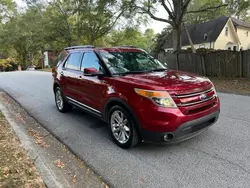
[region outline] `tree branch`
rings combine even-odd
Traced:
[[[191,0],[186,0],[183,5],[182,14],[181,12],[180,19],[182,20],[183,17],[186,12],[188,6]]]
[[[169,0],[167,0],[168,3],[173,14],[174,16],[174,10],[172,5]]]
[[[227,6],[229,4],[221,4],[217,6],[204,8],[199,10],[189,11],[188,10],[187,14],[191,13],[195,13],[204,12],[210,10],[216,9]]]
[[[167,6],[165,2],[165,0],[161,0],[161,3],[162,5],[169,15],[169,18],[173,20],[174,20],[174,17],[173,12],[171,12],[169,8]]]
[[[150,7],[148,7],[148,9],[143,8],[145,7],[136,6],[134,7],[143,11],[140,13],[144,14],[145,13],[149,15],[152,19],[163,22],[168,23],[171,25],[174,23],[170,20],[157,17],[150,11]]]

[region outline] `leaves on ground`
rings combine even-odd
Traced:
[[[72,179],[72,182],[75,183],[76,183],[76,175],[74,175]]]
[[[55,165],[60,168],[62,169],[66,166],[65,165],[60,159],[58,159],[54,161]]]
[[[1,113],[0,114],[0,187],[9,187],[14,188],[19,187],[45,187],[41,178],[38,174],[35,167],[33,162],[27,155],[24,149],[20,147],[20,143],[10,126]]]
[[[35,139],[35,143],[41,146],[42,147],[43,147],[47,148],[48,146],[46,142],[44,140],[44,136],[40,133],[30,128],[28,131],[29,135],[31,136]]]
[[[211,78],[211,80],[214,84],[216,88],[216,90],[222,92],[226,92],[240,94],[250,94],[250,79],[244,78],[234,78],[236,79],[228,78]]]

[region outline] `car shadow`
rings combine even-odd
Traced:
[[[91,129],[94,129],[95,132],[105,139],[109,140],[107,141],[112,141],[112,139],[109,132],[107,123],[95,117],[80,109],[81,108],[74,107],[71,112],[67,113],[67,114],[71,116],[71,118],[79,120],[80,122],[84,122],[82,126],[85,126]],[[130,150],[127,150],[127,152],[132,153],[136,151],[145,152],[145,153],[154,151],[159,152],[157,151],[168,150],[172,150],[173,148],[180,147],[187,147],[188,145],[192,145],[196,142],[205,138],[202,138],[208,134],[209,130],[189,140],[187,140],[183,142],[173,144],[161,143],[143,142],[134,148]],[[113,143],[115,147],[119,147],[117,146]]]

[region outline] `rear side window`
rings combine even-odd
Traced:
[[[71,53],[65,63],[64,67],[69,69],[76,70],[80,70],[80,62],[82,55],[82,53],[78,52],[74,52],[76,53]]]
[[[99,59],[98,58],[94,52],[86,52],[83,57],[82,61],[81,70],[82,71],[86,68],[96,68],[98,71],[103,72],[103,70],[99,63]]]

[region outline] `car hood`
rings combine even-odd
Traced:
[[[182,72],[183,71],[166,70],[168,71],[154,72],[142,74],[130,74],[125,76],[121,76],[117,78],[119,81],[128,82],[135,85],[137,87],[144,89],[162,90],[171,91],[177,93],[183,93],[181,94],[187,93],[203,91],[212,87],[212,84],[210,80],[204,77],[198,76],[194,74],[190,73]]]

